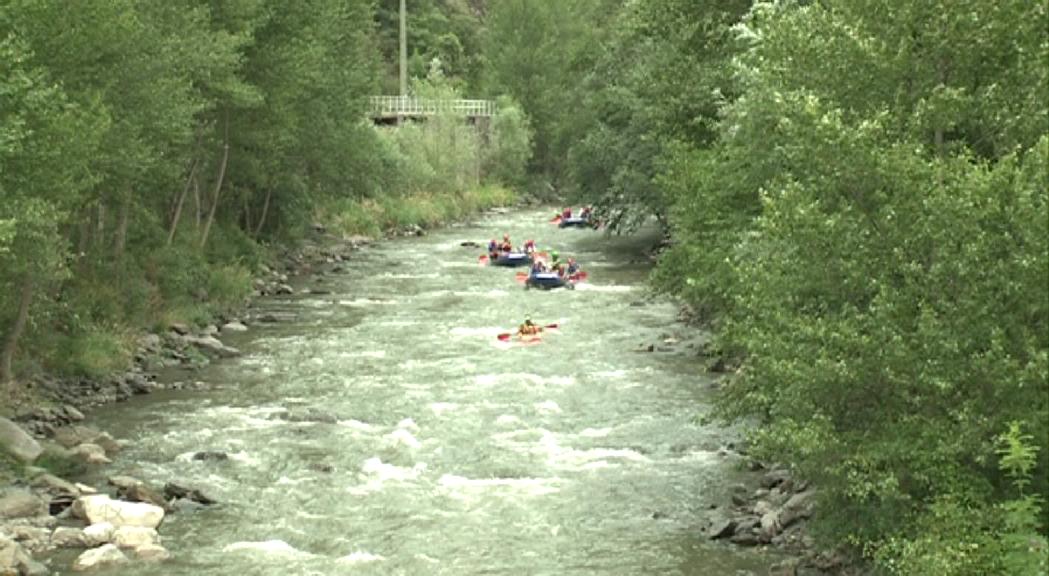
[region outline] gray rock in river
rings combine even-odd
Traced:
[[[31,463],[42,453],[43,449],[40,444],[20,427],[6,418],[0,417],[0,449],[11,454],[19,460],[26,463]]]
[[[0,496],[0,518],[10,519],[17,518],[26,518],[38,516],[43,516],[48,514],[48,509],[46,503],[31,492],[24,490],[15,489],[7,492]]]

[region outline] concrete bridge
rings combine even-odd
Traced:
[[[395,123],[403,119],[424,120],[428,117],[445,114],[462,117],[472,123],[491,118],[496,112],[495,102],[491,100],[469,99],[441,99],[421,98],[410,96],[372,96],[370,103],[370,116],[376,123],[383,124]]]

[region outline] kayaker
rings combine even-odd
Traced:
[[[526,318],[526,320],[520,325],[518,330],[518,334],[522,336],[528,336],[537,335],[541,331],[540,327],[534,324],[530,318]]]

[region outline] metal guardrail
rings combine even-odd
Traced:
[[[372,96],[370,104],[370,115],[375,118],[386,118],[432,116],[442,114],[449,114],[470,117],[490,117],[494,115],[496,110],[495,102],[490,100],[468,99],[433,99],[404,96]]]

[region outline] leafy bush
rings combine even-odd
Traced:
[[[100,378],[129,367],[131,360],[130,344],[119,334],[113,331],[96,327],[86,331],[61,337],[55,350],[55,356],[52,363],[56,369],[63,373],[95,378]]]

